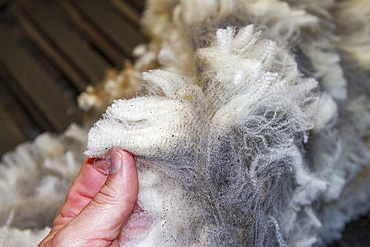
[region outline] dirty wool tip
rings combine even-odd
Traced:
[[[313,79],[303,78],[294,66],[285,68],[283,64],[295,64],[294,59],[287,50],[254,32],[253,24],[240,29],[233,27],[217,30],[210,46],[199,49],[194,53],[197,70],[196,74],[189,76],[158,69],[142,74],[154,94],[127,100],[117,100],[109,107],[101,120],[90,130],[86,154],[90,156],[101,156],[113,147],[120,147],[136,155],[141,187],[137,203],[143,211],[154,218],[150,232],[142,242],[151,239],[157,243],[196,243],[201,239],[206,242],[197,244],[218,245],[264,243],[273,244],[277,240],[283,247],[283,220],[279,215],[295,212],[301,205],[296,196],[309,203],[316,198],[312,194],[323,188],[309,183],[311,177],[304,165],[300,143],[307,131],[313,128],[318,98],[314,91],[318,85]],[[115,171],[115,161],[121,157],[114,149],[111,153],[112,172]],[[313,191],[297,195],[287,192],[302,188]],[[246,236],[255,229],[260,229],[253,240]],[[198,234],[181,234],[192,229]],[[222,238],[229,236],[220,243],[215,240]],[[308,179],[301,181],[300,176]]]

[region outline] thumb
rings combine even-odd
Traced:
[[[92,246],[90,245],[99,246],[118,245],[117,238],[121,231],[122,226],[129,217],[137,198],[138,190],[138,176],[134,160],[131,154],[123,150],[113,149],[110,153],[110,172],[105,183],[100,190],[85,208],[69,223],[69,227],[64,228],[60,233],[66,236],[73,236],[74,240],[73,246]]]

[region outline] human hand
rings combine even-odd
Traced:
[[[138,176],[134,160],[131,154],[123,150],[114,149],[110,153],[110,160],[98,160],[95,165],[93,159],[86,159],[80,171],[72,185],[67,195],[65,202],[53,223],[53,226],[49,234],[37,247],[66,246],[119,246],[119,241],[122,227],[129,217],[134,206],[138,192]]]

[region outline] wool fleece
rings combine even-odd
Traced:
[[[106,79],[99,87],[89,89],[79,97],[80,106],[97,114],[105,112],[90,130],[73,126],[63,135],[56,137],[45,134],[31,144],[25,144],[3,158],[0,177],[1,208],[0,215],[0,242],[5,246],[33,246],[42,238],[61,204],[67,189],[83,160],[82,149],[88,158],[107,159],[111,148],[122,148],[134,154],[138,170],[140,187],[136,208],[123,231],[127,240],[123,246],[324,246],[339,238],[346,223],[370,210],[370,69],[369,65],[370,33],[370,1],[299,0],[149,0],[142,21],[144,30],[152,41],[135,49],[136,62]],[[147,226],[145,231],[131,232],[143,226]]]

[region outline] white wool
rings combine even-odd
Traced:
[[[185,140],[192,138],[190,130],[191,126],[185,127],[187,124],[192,111],[192,105],[187,102],[183,102],[180,100],[171,100],[153,97],[154,98],[138,98],[131,100],[119,100],[109,107],[103,119],[96,123],[89,133],[88,151],[84,153],[91,157],[101,157],[108,154],[110,149],[117,147],[122,147],[137,155],[151,155],[156,156],[173,148],[179,140]]]
[[[190,227],[202,232],[207,228],[208,239],[206,243],[212,245],[246,243],[253,244],[271,243],[276,239],[283,247],[283,233],[280,229],[280,215],[289,208],[280,208],[279,202],[275,212],[267,213],[269,207],[276,207],[268,202],[266,208],[247,209],[242,205],[256,202],[241,198],[256,197],[266,193],[271,194],[278,193],[271,184],[271,191],[263,191],[265,180],[264,176],[277,176],[276,182],[288,192],[295,183],[301,191],[291,199],[296,202],[289,206],[294,207],[311,203],[317,196],[318,191],[323,190],[326,185],[310,175],[304,166],[299,148],[295,144],[297,136],[313,127],[313,116],[316,106],[316,96],[311,92],[318,85],[315,81],[301,77],[289,53],[274,42],[259,37],[259,33],[253,33],[253,26],[246,26],[237,35],[232,27],[217,30],[214,43],[209,47],[196,51],[195,58],[198,74],[194,77],[188,77],[169,72],[157,70],[144,74],[144,78],[155,95],[128,100],[116,101],[89,132],[87,156],[102,157],[113,147],[119,147],[143,158],[136,161],[141,176],[144,180],[149,173],[148,181],[157,181],[150,186],[141,188],[137,204],[151,215],[161,215],[161,220],[153,226],[149,238],[163,246],[185,243],[196,243],[197,235],[191,237],[178,229]],[[250,227],[265,229],[253,239],[242,237]],[[227,231],[232,232],[234,227],[238,229],[229,240],[220,237]],[[246,177],[231,170],[234,165],[238,169],[247,169]],[[193,188],[208,190],[210,194],[194,193]],[[162,172],[161,178],[153,179],[153,174],[144,169],[155,173]],[[249,214],[261,214],[261,219],[248,218]],[[189,204],[197,205],[198,210],[190,210]],[[274,201],[286,197],[284,189],[280,198],[276,197]],[[264,195],[259,201],[272,200]],[[280,172],[275,167],[280,163],[282,167]],[[229,179],[234,183],[224,187]],[[285,70],[280,69],[283,64],[288,64]],[[164,209],[169,210],[165,215],[160,212]],[[254,140],[260,144],[247,144]],[[199,185],[199,180],[204,180],[204,185]],[[222,155],[230,155],[226,160]],[[235,136],[234,131],[241,134]],[[206,219],[201,215],[209,215]],[[295,180],[293,173],[297,173]],[[174,187],[173,183],[181,187]],[[288,202],[281,201],[282,205]],[[193,221],[198,218],[202,221]]]
[[[336,17],[336,22],[341,30],[340,34],[341,38],[339,45],[340,48],[351,55],[361,68],[366,69],[370,68],[370,1],[368,0],[359,1],[355,0],[347,0],[345,1],[341,1],[337,9],[334,13]]]
[[[302,9],[294,9],[289,6],[286,2],[275,0],[263,0],[259,1],[252,1],[252,4],[247,1],[244,1],[246,8],[264,24],[271,27],[270,35],[279,36],[286,40],[294,38],[294,37],[299,29],[303,28],[316,26],[318,22],[318,18],[308,13]]]
[[[322,41],[318,41],[303,45],[302,46],[303,51],[310,57],[313,68],[316,72],[315,77],[320,81],[324,91],[328,93],[335,99],[340,100],[344,100],[347,96],[347,92],[346,87],[347,83],[345,79],[343,74],[343,70],[340,66],[340,57],[337,53],[332,51],[334,46],[327,39]]]
[[[3,247],[16,247],[33,246],[37,246],[38,243],[49,233],[50,229],[49,227],[37,232],[34,232],[28,229],[26,230],[21,230],[12,228],[8,228],[4,226],[3,226],[1,227],[0,228],[0,245]]]
[[[368,213],[369,207],[370,193],[368,192],[370,185],[369,178],[370,170],[368,166],[358,177],[356,180],[352,181],[344,187],[341,194],[339,198],[321,209],[319,216],[322,222],[323,226],[319,232],[320,237],[325,244],[331,243],[332,241],[341,238],[341,232],[345,226],[345,224],[350,222],[352,220],[356,219],[359,215]]]
[[[334,124],[338,116],[338,109],[337,105],[333,99],[330,95],[326,93],[321,93],[320,97],[317,115],[316,117],[315,132],[321,131],[322,129],[331,125]]]
[[[82,154],[83,149],[86,144],[86,139],[87,131],[75,125],[71,125],[62,136],[57,137],[47,133],[43,134],[36,138],[33,143],[26,143],[17,147],[15,151],[4,155],[0,164],[0,222],[2,226],[0,233],[0,246],[35,246],[46,234],[48,230],[42,230],[46,227],[49,227],[65,198],[66,193],[82,164],[84,158]],[[23,229],[33,229],[23,231]]]
[[[121,73],[110,73],[101,87],[89,88],[80,100],[88,109],[95,108],[98,114],[116,98],[130,98],[115,101],[90,131],[86,154],[91,157],[105,157],[113,147],[125,148],[134,154],[139,172],[139,192],[137,207],[128,224],[133,227],[150,226],[149,232],[142,233],[123,230],[129,240],[125,246],[323,246],[339,238],[346,223],[370,209],[370,156],[368,138],[370,134],[370,118],[368,48],[370,41],[368,20],[369,6],[368,1],[345,0],[337,3],[333,0],[209,0],[205,1],[185,0],[149,0],[143,19],[144,28],[153,40],[149,44],[140,46],[135,52],[138,58],[134,65],[128,64]],[[0,212],[0,240],[6,239],[17,244],[21,235],[25,236],[25,245],[35,246],[36,237],[31,242],[29,231],[19,231],[15,229],[33,228],[35,236],[50,224],[61,204],[68,187],[81,164],[86,132],[73,126],[68,132],[58,138],[46,134],[31,144],[19,147],[14,154],[4,155],[0,170],[0,202],[3,206]]]
[[[193,219],[190,217],[200,211],[199,204],[194,199],[192,201],[176,180],[172,180],[160,173],[150,170],[144,170],[139,173],[139,182],[140,186],[139,191],[138,204],[146,213],[150,214],[152,218],[151,222],[146,223],[149,225],[152,224],[152,227],[150,231],[146,236],[130,237],[131,241],[123,245],[126,246],[147,246],[153,243],[161,243],[161,246],[172,246],[176,244],[176,237],[182,234],[185,235],[189,231],[188,227],[195,223],[191,221],[198,221],[198,219]],[[170,186],[165,190],[163,190],[163,184]],[[171,194],[166,190],[171,187]],[[193,236],[188,236],[188,238],[195,237]],[[168,236],[173,236],[169,238]]]
[[[317,233],[323,243],[328,243],[336,239],[340,238],[340,231],[343,230],[345,224],[361,213],[365,213],[368,209],[370,196],[368,175],[370,164],[370,153],[368,147],[361,139],[369,135],[370,117],[370,102],[368,98],[360,97],[358,99],[348,102],[346,106],[346,122],[326,129],[317,134],[312,142],[312,152],[313,162],[312,167],[316,174],[328,182],[328,187],[320,197],[321,205],[316,211],[319,219],[321,220],[323,227],[319,229]]]

